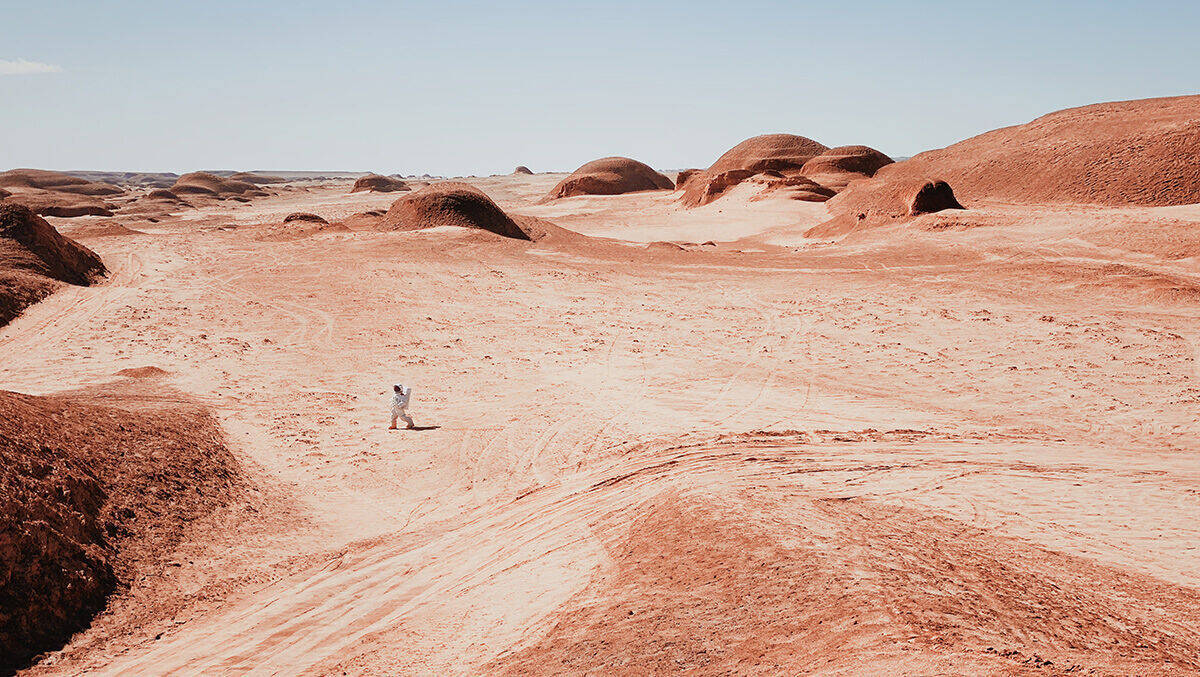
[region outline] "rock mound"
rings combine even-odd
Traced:
[[[143,231],[131,229],[115,221],[101,221],[99,222],[88,222],[81,225],[71,226],[67,232],[71,238],[80,239],[85,239],[101,237],[113,237],[137,235],[145,235]]]
[[[16,169],[0,173],[0,186],[5,188],[0,196],[6,203],[23,204],[42,216],[71,217],[92,215],[111,216],[112,212],[109,206],[101,200],[100,196],[117,195],[124,192],[121,188],[105,183],[95,182],[59,172],[33,169]]]
[[[19,268],[75,285],[87,285],[105,273],[105,267],[95,253],[58,233],[51,225],[28,209],[19,205],[0,205],[0,247],[4,248],[4,263],[6,268]]]
[[[894,162],[890,157],[870,147],[861,145],[852,145],[833,148],[807,161],[801,169],[803,175],[828,188],[839,191],[845,188],[851,181],[874,176],[879,169]]]
[[[646,249],[653,251],[664,251],[669,252],[688,251],[685,247],[677,243],[668,241],[652,241],[646,245]]]
[[[269,226],[259,235],[258,239],[266,241],[285,241],[296,240],[322,233],[333,232],[349,232],[350,228],[342,223],[331,223],[319,215],[302,212],[288,214],[279,225]]]
[[[579,195],[612,195],[651,190],[670,190],[674,188],[673,181],[643,163],[626,157],[609,157],[586,163],[554,187],[546,199],[555,199]]]
[[[178,196],[185,194],[220,198],[226,198],[234,196],[243,197],[262,196],[266,194],[252,183],[225,178],[206,172],[192,172],[181,176],[169,190]]]
[[[287,179],[280,177],[263,175],[247,172],[237,172],[228,177],[232,180],[258,185],[262,185],[284,183]]]
[[[834,190],[818,183],[805,176],[799,175],[785,176],[778,172],[769,171],[758,175],[752,179],[764,184],[764,190],[753,199],[764,199],[770,197],[782,197],[801,201],[814,202],[823,202],[828,200],[836,194]]]
[[[1200,95],[1097,104],[1055,112],[1021,125],[994,130],[938,150],[925,152],[879,171],[889,178],[939,177],[951,183],[967,204],[979,201],[1026,203],[1078,203],[1112,205],[1174,205],[1200,203]]]
[[[70,175],[76,177],[99,183],[106,183],[127,188],[139,188],[168,187],[178,179],[178,175],[170,172],[151,173],[137,172],[72,171]]]
[[[4,203],[23,205],[39,215],[66,218],[86,216],[114,216],[113,212],[108,204],[97,197],[88,195],[39,189],[31,189],[16,193],[4,199]]]
[[[98,406],[84,395],[36,397],[0,391],[0,674],[8,674],[25,666],[36,654],[59,647],[103,609],[110,594],[158,566],[155,560],[171,550],[188,524],[227,502],[241,484],[235,459],[221,443],[222,436],[215,420],[201,410],[179,405],[176,396],[156,407],[146,393],[136,397],[138,411],[113,407],[113,390],[105,394],[110,406]]]
[[[132,200],[121,206],[120,210],[122,214],[137,214],[147,216],[151,218],[160,218],[183,208],[191,208],[191,204],[169,189],[151,189],[151,191]],[[208,193],[201,193],[203,197]]]
[[[370,174],[356,179],[350,193],[366,191],[377,192],[392,192],[407,191],[411,188],[403,181],[392,177],[375,174]]]
[[[45,220],[22,205],[6,204],[0,206],[0,326],[9,323],[25,308],[41,300],[53,292],[62,283],[88,285],[105,273],[105,267],[97,255],[89,249],[60,234]]]
[[[321,216],[315,214],[302,212],[298,212],[287,215],[284,219],[284,223],[299,221],[309,222],[321,224],[328,224],[329,222]]]
[[[58,192],[97,196],[108,195],[117,195],[124,192],[121,188],[107,183],[96,182],[55,171],[23,168],[0,172],[0,187],[36,189]]]
[[[686,184],[692,179],[701,174],[703,170],[692,168],[679,171],[675,180],[676,190],[684,189]]]
[[[443,226],[453,226],[480,229],[511,238],[529,240],[530,236],[507,214],[502,210],[483,192],[470,184],[458,182],[443,182],[425,187],[395,201],[382,220],[381,228],[387,230],[412,230]]]
[[[834,218],[811,229],[804,234],[808,237],[833,237],[873,227],[910,220],[922,214],[933,213],[948,209],[963,209],[950,186],[945,181],[922,179],[895,179],[878,177],[854,182],[846,190],[829,200],[827,206]]]
[[[148,365],[148,366],[128,368],[117,371],[118,376],[136,379],[148,379],[165,377],[169,375],[169,372],[156,366]]]
[[[377,230],[382,219],[386,215],[386,210],[377,209],[353,214],[343,219],[339,222],[350,230]]]
[[[169,201],[174,202],[183,202],[183,199],[169,189],[154,189],[145,195],[144,199]]]
[[[788,134],[770,134],[750,138],[740,143],[718,158],[709,168],[698,174],[689,177],[681,200],[684,205],[692,207],[707,204],[718,198],[729,188],[754,175],[770,170],[789,175],[801,173],[803,165],[814,157],[829,150],[826,146],[806,137]]]
[[[530,175],[534,174],[528,167],[521,165],[523,166],[518,166],[513,170],[512,174],[517,175]]]

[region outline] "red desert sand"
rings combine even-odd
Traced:
[[[582,195],[613,195],[652,190],[670,190],[675,187],[670,179],[637,160],[623,157],[611,157],[595,160],[584,164],[550,190],[547,200]]]
[[[410,190],[410,188],[404,181],[391,177],[374,174],[371,174],[357,178],[351,190],[352,193],[365,191],[378,192],[397,192]]]
[[[1200,208],[1194,174],[1166,172],[1196,158],[1180,99],[1099,106],[1091,140],[1074,124],[1049,126],[1031,146],[1014,129],[999,130],[984,163],[890,164],[862,149],[833,149],[799,137],[761,137],[674,190],[543,200],[565,175],[506,175],[437,183],[402,196],[347,191],[346,179],[311,180],[301,189],[175,206],[156,221],[122,210],[98,225],[144,231],[136,237],[91,236],[88,219],[68,221],[110,269],[102,283],[76,287],[49,276],[55,260],[91,281],[98,263],[54,236],[45,221],[21,209],[19,224],[52,247],[2,240],[4,279],[35,275],[47,286],[0,333],[0,384],[0,427],[0,656],[26,674],[801,674],[1200,675],[1200,355]],[[1055,188],[1055,172],[1118,136],[1108,155],[1075,177],[1112,173],[1076,193]],[[411,384],[417,430],[387,430],[392,383]],[[858,176],[826,203],[796,197],[834,191],[803,171]],[[720,200],[686,209],[679,199],[694,186]],[[1152,193],[1176,206],[1131,204]]]

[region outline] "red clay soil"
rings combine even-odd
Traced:
[[[178,394],[157,402],[143,392],[127,398],[138,406],[123,409],[121,387],[104,388],[105,407],[89,394],[37,397],[0,391],[0,675],[19,669],[41,652],[58,648],[103,609],[109,596],[137,578],[142,571],[158,569],[188,523],[222,505],[242,486],[236,462],[224,445],[215,421],[198,407],[180,405]]]
[[[516,222],[479,189],[469,184],[457,182],[443,182],[424,187],[395,201],[384,217],[380,226],[382,230],[412,230],[443,226],[453,226],[484,230],[511,238],[528,240],[532,237]]]
[[[124,190],[111,184],[96,182],[54,171],[23,168],[0,172],[0,187],[38,189],[92,196],[123,194]]]
[[[925,179],[894,179],[881,177],[855,181],[845,190],[828,201],[826,206],[833,218],[807,231],[804,236],[825,238],[838,236],[891,223],[907,221],[923,214],[933,213],[948,209],[963,209],[949,184],[945,182]]]
[[[670,190],[674,188],[674,184],[670,179],[643,163],[626,157],[608,157],[589,162],[580,167],[554,187],[546,199],[549,200],[578,195],[613,195],[652,190]]]
[[[812,158],[829,150],[826,146],[805,137],[788,134],[770,134],[750,138],[730,149],[699,175],[689,177],[681,201],[686,206],[692,207],[707,204],[718,198],[724,191],[751,176],[771,169],[788,175],[799,173],[804,164]]]
[[[207,172],[192,172],[181,176],[169,190],[177,195],[189,194],[223,198],[233,196],[261,196],[266,194],[252,183],[223,178]]]
[[[97,255],[89,249],[58,233],[51,225],[24,206],[12,204],[0,205],[0,326],[8,324],[26,307],[48,296],[62,283],[89,285],[105,273],[105,267]]]
[[[518,175],[532,175],[533,173],[528,167],[521,165],[523,166],[517,166],[511,174]]]
[[[850,181],[872,177],[879,169],[894,162],[890,157],[870,147],[859,145],[853,145],[833,148],[813,158],[804,164],[800,172],[819,184],[838,191],[846,187]]]
[[[745,506],[666,493],[642,506],[629,530],[610,535],[607,549],[611,563],[551,618],[542,637],[490,664],[483,672],[509,674],[1143,674],[1189,674],[1200,668],[1197,631],[1177,631],[1200,598],[1195,591],[992,535],[950,520],[892,505],[809,499],[802,494],[776,499],[740,498],[762,509],[757,515]],[[781,511],[794,519],[766,518]]]
[[[356,179],[350,193],[366,191],[377,192],[398,192],[411,190],[407,183],[401,180],[392,177],[375,174],[370,174]]]
[[[1200,203],[1200,95],[1096,104],[1054,112],[1022,125],[993,130],[942,149],[924,152],[879,172],[891,178],[935,177],[950,182],[966,204],[983,201],[1022,203],[1071,203],[1160,206]]]

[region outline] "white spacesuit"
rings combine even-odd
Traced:
[[[411,392],[411,388],[400,384],[395,384],[393,396],[391,400],[391,422],[390,429],[397,429],[397,419],[403,419],[407,425],[406,427],[410,429],[415,427],[413,419],[408,415],[406,410],[410,400]]]

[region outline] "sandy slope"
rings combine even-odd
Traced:
[[[125,224],[148,234],[86,240],[115,272],[107,285],[58,293],[0,332],[0,375],[6,388],[36,394],[104,381],[121,368],[154,364],[213,409],[271,505],[232,535],[197,536],[173,576],[132,593],[34,673],[452,673],[558,671],[1059,672],[1075,666],[1107,673],[1200,671],[1200,459],[1200,383],[1197,378],[1200,209],[993,208],[861,234],[839,244],[806,241],[798,234],[824,217],[820,205],[750,200],[734,191],[705,208],[680,212],[665,192],[535,203],[562,175],[478,179],[501,206],[607,240],[556,245],[514,242],[454,229],[396,233],[332,233],[290,242],[263,242],[255,226],[301,210],[332,218],[387,205],[394,196],[347,193],[349,184],[187,213],[184,219]],[[385,431],[386,389],[396,379],[414,384],[414,417],[429,431]],[[645,241],[711,241],[718,246],[647,250]]]

